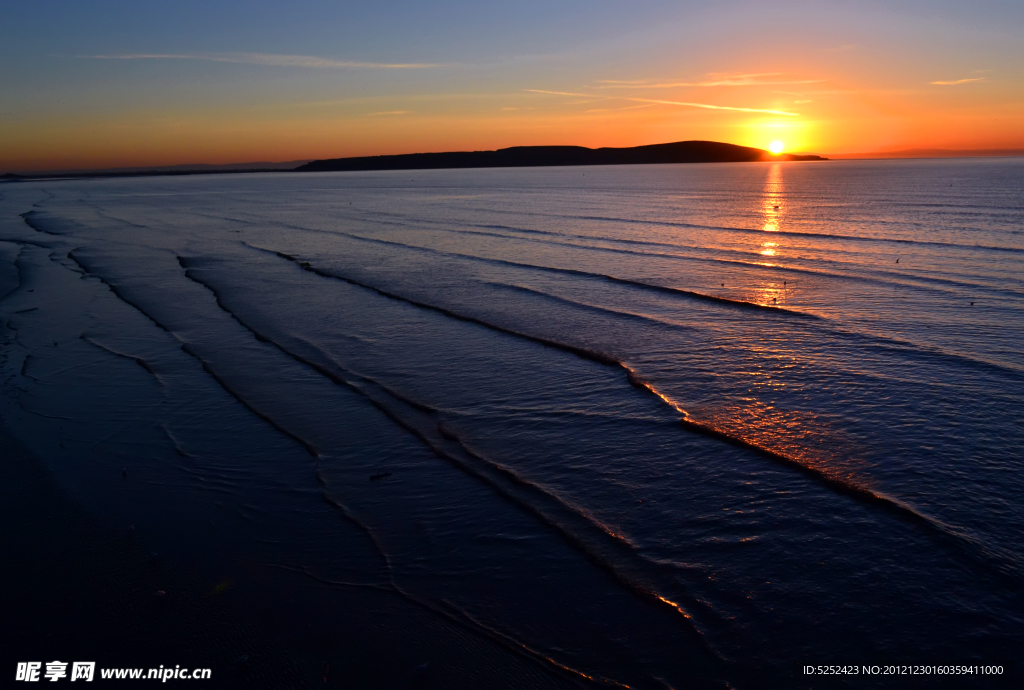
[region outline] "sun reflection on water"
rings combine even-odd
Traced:
[[[757,397],[749,397],[732,403],[710,408],[697,408],[690,420],[755,447],[786,458],[833,480],[852,485],[862,485],[864,464],[852,451],[856,444],[836,430],[825,416],[802,410],[781,407]],[[766,391],[774,386],[769,379],[753,386]],[[752,379],[770,378],[756,372],[749,372]]]
[[[751,348],[755,359],[744,373],[749,385],[749,395],[710,405],[694,405],[688,412],[681,403],[642,377],[629,365],[620,362],[631,384],[652,393],[680,414],[680,423],[692,429],[718,437],[724,437],[802,466],[831,480],[850,486],[864,486],[864,461],[857,451],[857,444],[838,430],[827,415],[776,404],[776,396],[786,388],[786,383],[778,378],[763,359],[774,360],[782,356],[770,346]],[[690,615],[673,601],[661,600],[679,609],[685,617]],[[782,368],[797,366],[794,361]]]
[[[785,191],[783,182],[782,163],[774,163],[769,170],[762,195],[761,202],[762,230],[766,232],[778,232],[780,228],[784,212],[783,196]]]
[[[781,230],[786,210],[785,191],[783,176],[783,166],[780,162],[769,166],[760,200],[760,206],[756,211],[760,217],[760,229],[764,232],[777,233]],[[753,288],[753,294],[748,293],[750,301],[767,306],[779,306],[784,300],[786,295],[785,286],[777,281],[769,281]],[[756,248],[758,255],[771,259],[780,258],[782,254],[781,237],[776,234],[771,241],[763,241]],[[772,262],[758,262],[760,266],[773,267],[777,264]]]

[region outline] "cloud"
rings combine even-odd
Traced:
[[[627,106],[616,108],[602,108],[585,110],[584,113],[603,112],[613,112],[653,107],[658,104],[650,103],[651,104],[646,104],[631,106]]]
[[[761,73],[730,75],[712,73],[709,80],[693,82],[648,83],[648,80],[640,81],[625,81],[603,80],[599,81],[599,88],[606,89],[619,89],[632,88],[655,89],[686,87],[745,86],[805,84],[821,83],[826,80],[821,79],[809,80],[782,79],[765,80],[764,77],[774,77],[781,76],[785,73],[772,72],[774,73]]]
[[[82,58],[104,60],[194,60],[244,64],[250,64],[279,67],[298,67],[322,69],[420,69],[438,67],[443,65],[428,63],[382,63],[339,60],[309,56],[253,53],[231,53],[229,54],[134,54],[78,56]]]
[[[393,111],[386,111],[367,113],[366,116],[387,116],[400,115],[411,114],[413,111],[399,110]]]
[[[707,109],[735,111],[757,113],[761,113],[788,116],[799,116],[799,114],[791,112],[775,110],[740,107],[724,106],[691,102],[682,102],[636,98],[629,98],[628,100],[639,102],[689,107]]]
[[[984,81],[988,80],[984,77],[980,77],[976,78],[969,78],[957,80],[947,81],[937,81],[929,82],[930,85],[957,85],[975,82]]]
[[[543,94],[592,98],[600,98],[600,96],[589,94],[543,90],[535,89],[524,89],[526,92]]]
[[[622,100],[641,103],[668,105],[706,109],[759,113],[788,116],[799,116],[799,114],[785,111],[716,105],[692,102],[683,102],[620,96],[605,96],[603,100]],[[524,89],[524,91],[541,94],[595,98],[600,97],[589,94],[531,89]]]

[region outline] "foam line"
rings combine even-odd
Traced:
[[[694,330],[689,326],[642,314],[595,305],[556,295],[525,286],[497,281],[485,281],[484,284],[503,289],[508,289],[566,305],[571,307],[608,315],[619,318],[627,318],[681,330]]]
[[[26,372],[30,361],[33,356],[32,354],[27,354],[23,360],[19,372],[22,377],[30,379],[34,382],[39,383],[40,379]]]
[[[198,360],[205,372],[209,375],[227,392],[252,413],[282,434],[302,446],[313,458],[320,459],[320,452],[314,445],[284,427],[250,403],[237,391],[233,388],[219,375],[214,371],[208,362],[204,359],[187,343],[182,343],[181,349]]]
[[[290,351],[283,347],[232,311],[223,301],[218,291],[209,284],[196,276],[196,271],[191,265],[191,260],[178,256],[179,265],[183,268],[186,277],[202,286],[211,292],[218,307],[230,316],[240,325],[252,334],[258,341],[272,345],[284,354],[302,364],[311,368],[337,385],[347,386],[355,391],[360,392],[352,383],[328,368]],[[410,406],[426,412],[436,412],[435,408],[409,398],[397,392],[370,378],[339,366],[344,373],[355,378],[371,382],[386,389],[388,393]]]
[[[0,302],[16,292],[22,287],[23,281],[23,274],[20,263],[21,254],[24,250],[24,246],[20,246],[14,260],[11,264],[15,270],[17,279],[17,283],[9,290],[2,295],[0,295]]]
[[[79,335],[81,339],[91,344],[104,351],[121,358],[127,359],[134,362],[150,374],[162,384],[164,383],[162,379],[154,370],[151,365],[142,358],[120,352],[102,344],[84,334]]]
[[[38,211],[30,211],[20,214],[20,215],[24,220],[26,224],[34,230],[41,233],[57,237],[61,236],[57,233],[54,233],[44,229],[41,227],[35,217],[38,215]]]
[[[194,458],[194,456],[186,451],[184,449],[179,441],[167,427],[165,423],[161,422],[160,427],[164,432],[166,436],[172,445],[177,455],[184,458]]]

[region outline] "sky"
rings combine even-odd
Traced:
[[[781,140],[787,152],[834,154],[918,148],[976,149],[1024,147],[1024,2],[921,0],[674,1],[524,0],[501,2],[453,0],[377,2],[134,1],[0,0],[0,172],[293,160],[433,151],[481,150],[520,145],[628,146],[694,139],[715,140],[762,148]]]

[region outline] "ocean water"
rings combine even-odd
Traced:
[[[259,613],[261,634],[292,656],[340,655],[338,648],[312,652],[283,631],[315,625],[367,640],[380,662],[365,673],[445,687],[821,687],[801,670],[807,664],[1002,665],[1003,677],[959,677],[954,683],[986,687],[1010,681],[1024,638],[1024,159],[978,159],[204,176],[10,183],[0,187],[0,317],[2,321],[0,416],[9,434],[40,459],[63,492],[111,531],[130,529],[134,539],[200,578],[229,576],[252,601],[287,601],[300,580],[325,599]],[[890,686],[892,677],[831,679],[855,687]],[[932,676],[899,679],[902,688],[954,682]]]

